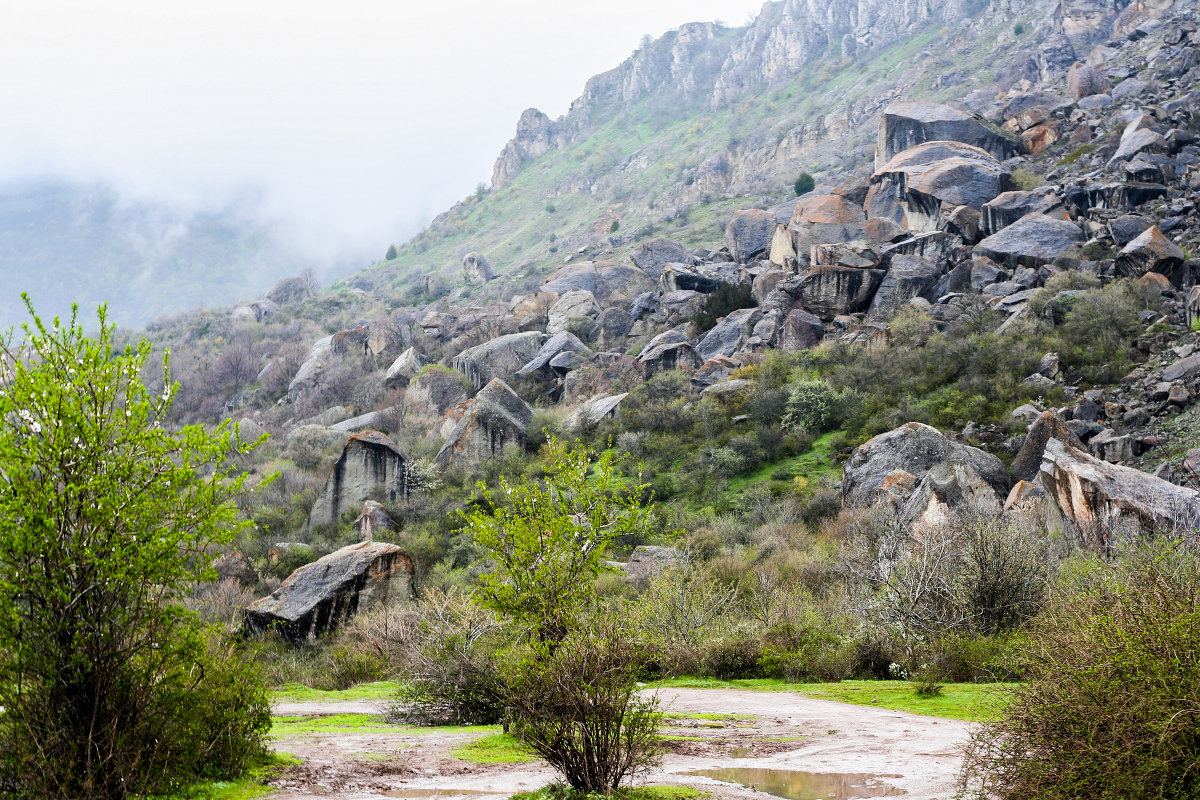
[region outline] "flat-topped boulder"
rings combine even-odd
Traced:
[[[942,206],[968,206],[977,210],[1011,188],[1011,175],[991,154],[977,147],[959,142],[947,141],[932,141],[912,147],[895,155],[871,177],[872,186],[867,199],[868,216],[892,219],[911,231],[936,231],[941,221]]]
[[[866,216],[863,208],[840,195],[830,194],[802,198],[796,205],[788,226],[793,256],[801,267],[811,264],[813,247],[818,245],[844,243],[867,238],[864,228]]]
[[[311,641],[324,634],[335,630],[356,614],[394,602],[409,601],[414,598],[414,562],[399,546],[381,542],[367,541],[342,548],[296,570],[269,596],[256,601],[245,610],[244,623],[246,630],[255,633],[276,631],[291,641],[299,643]]]
[[[642,270],[653,280],[657,280],[664,266],[669,263],[676,263],[694,265],[698,260],[683,246],[671,240],[658,238],[643,243],[630,255],[634,265]]]
[[[533,416],[530,407],[501,379],[494,379],[472,399],[468,408],[456,424],[434,460],[439,466],[476,464],[500,455],[509,447],[524,447],[528,441],[527,430]]]
[[[984,239],[973,249],[976,255],[985,256],[1003,264],[1036,267],[1052,262],[1057,256],[1073,247],[1083,244],[1085,238],[1078,225],[1066,219],[1035,213],[1029,214],[995,234]]]
[[[889,105],[882,115],[877,146],[878,164],[884,164],[900,152],[924,143],[938,141],[953,141],[975,146],[989,153],[997,160],[1005,160],[1019,154],[1021,147],[1019,140],[969,113],[947,105],[931,102],[902,102]]]
[[[1027,191],[1009,191],[1001,194],[981,207],[980,230],[983,236],[990,236],[1018,221],[1024,216],[1033,213],[1069,220],[1069,216],[1060,198],[1052,194]]]
[[[408,459],[393,441],[379,431],[363,431],[350,437],[327,479],[322,493],[314,504],[308,523],[313,526],[338,524],[344,512],[361,507],[366,500],[377,499],[392,503],[408,495],[409,489],[407,465]]]

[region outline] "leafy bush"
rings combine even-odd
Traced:
[[[739,309],[755,307],[757,304],[752,295],[751,286],[721,283],[716,290],[708,296],[700,310],[692,319],[692,326],[695,334],[703,333],[713,328],[720,319]]]
[[[785,406],[783,422],[785,428],[794,429],[803,429],[814,435],[818,435],[832,429],[837,425],[840,407],[845,401],[844,393],[839,391],[827,381],[819,379],[803,379],[791,384]]]
[[[813,191],[815,187],[815,178],[810,174],[806,172],[799,175],[794,184],[794,189],[796,196],[801,196]]]
[[[1028,638],[1030,681],[1015,690],[1004,717],[985,725],[972,736],[961,779],[964,790],[977,797],[1020,798],[1192,798],[1200,796],[1200,772],[1196,768],[1196,754],[1200,749],[1200,573],[1193,545],[1160,541],[1116,562],[1089,561],[1065,581],[1046,610],[1033,624]]]

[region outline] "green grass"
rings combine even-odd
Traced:
[[[538,755],[523,742],[507,734],[499,733],[477,739],[454,749],[451,754],[456,758],[473,763],[524,763],[536,760]]]
[[[289,754],[276,752],[271,754],[266,760],[250,769],[245,776],[233,781],[213,781],[194,784],[167,795],[155,795],[147,800],[254,800],[269,794],[274,790],[264,783],[285,767],[301,763],[299,759]]]
[[[969,721],[978,721],[993,718],[1004,701],[1005,689],[1012,684],[946,684],[938,697],[921,698],[915,693],[915,684],[899,681],[845,681],[838,683],[805,683],[797,684],[775,679],[753,679],[726,681],[704,678],[683,677],[657,682],[654,686],[662,688],[730,688],[763,691],[791,691],[811,697],[858,705],[870,706],[936,717]]]
[[[360,684],[348,689],[335,691],[314,689],[299,683],[290,683],[274,688],[271,693],[272,699],[277,702],[325,702],[375,700],[392,700],[401,686],[398,681],[381,681]]]
[[[714,721],[725,721],[752,720],[756,717],[751,714],[697,713],[667,713],[662,715],[664,719],[684,719]]]
[[[501,730],[499,725],[461,726],[432,726],[426,727],[390,724],[382,716],[369,714],[347,713],[348,714],[281,716],[273,717],[272,737],[289,737],[327,733],[350,734],[381,732],[389,732],[414,735],[433,733],[452,734],[478,734],[495,733]]]

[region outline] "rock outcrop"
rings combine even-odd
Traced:
[[[414,562],[399,546],[380,542],[362,542],[341,549],[295,571],[269,596],[256,601],[245,610],[244,625],[249,632],[259,633],[272,630],[297,643],[308,642],[339,627],[357,613],[396,602],[408,601],[414,598]]]
[[[899,153],[927,142],[952,141],[975,146],[989,153],[1000,162],[1020,153],[1020,142],[1005,132],[971,114],[944,104],[929,102],[905,102],[890,105],[883,111],[877,147],[877,166],[881,167]]]
[[[367,500],[381,498],[387,502],[395,502],[407,496],[409,489],[407,458],[393,441],[378,431],[367,431],[351,436],[327,480],[323,492],[314,505],[309,518],[309,526],[336,525],[344,512],[361,507]]]
[[[467,466],[498,456],[510,447],[523,447],[528,440],[527,429],[532,418],[532,410],[505,382],[496,378],[478,392],[436,456],[435,462],[443,467],[453,464]]]
[[[546,341],[546,335],[537,330],[500,336],[475,347],[463,351],[453,358],[452,366],[466,376],[476,390],[480,390],[493,380],[508,381],[526,364],[533,359]]]

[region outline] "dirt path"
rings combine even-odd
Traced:
[[[649,782],[682,784],[702,788],[721,800],[770,797],[760,792],[684,773],[714,768],[752,767],[824,773],[864,773],[893,776],[880,782],[903,790],[910,800],[945,800],[952,796],[958,746],[967,738],[968,723],[807,698],[793,693],[734,690],[671,689],[659,692],[664,708],[671,716],[667,718],[668,752],[661,767],[645,779]],[[554,779],[554,774],[542,764],[473,764],[452,757],[451,750],[478,737],[478,733],[391,731],[379,730],[308,734],[279,740],[277,749],[297,755],[304,763],[277,779],[271,800],[298,800],[316,797],[335,797],[341,800],[379,800],[386,797],[492,800],[539,787]],[[318,715],[378,712],[376,703],[284,703],[275,708],[278,715]],[[695,714],[738,715],[715,720],[696,719]]]

